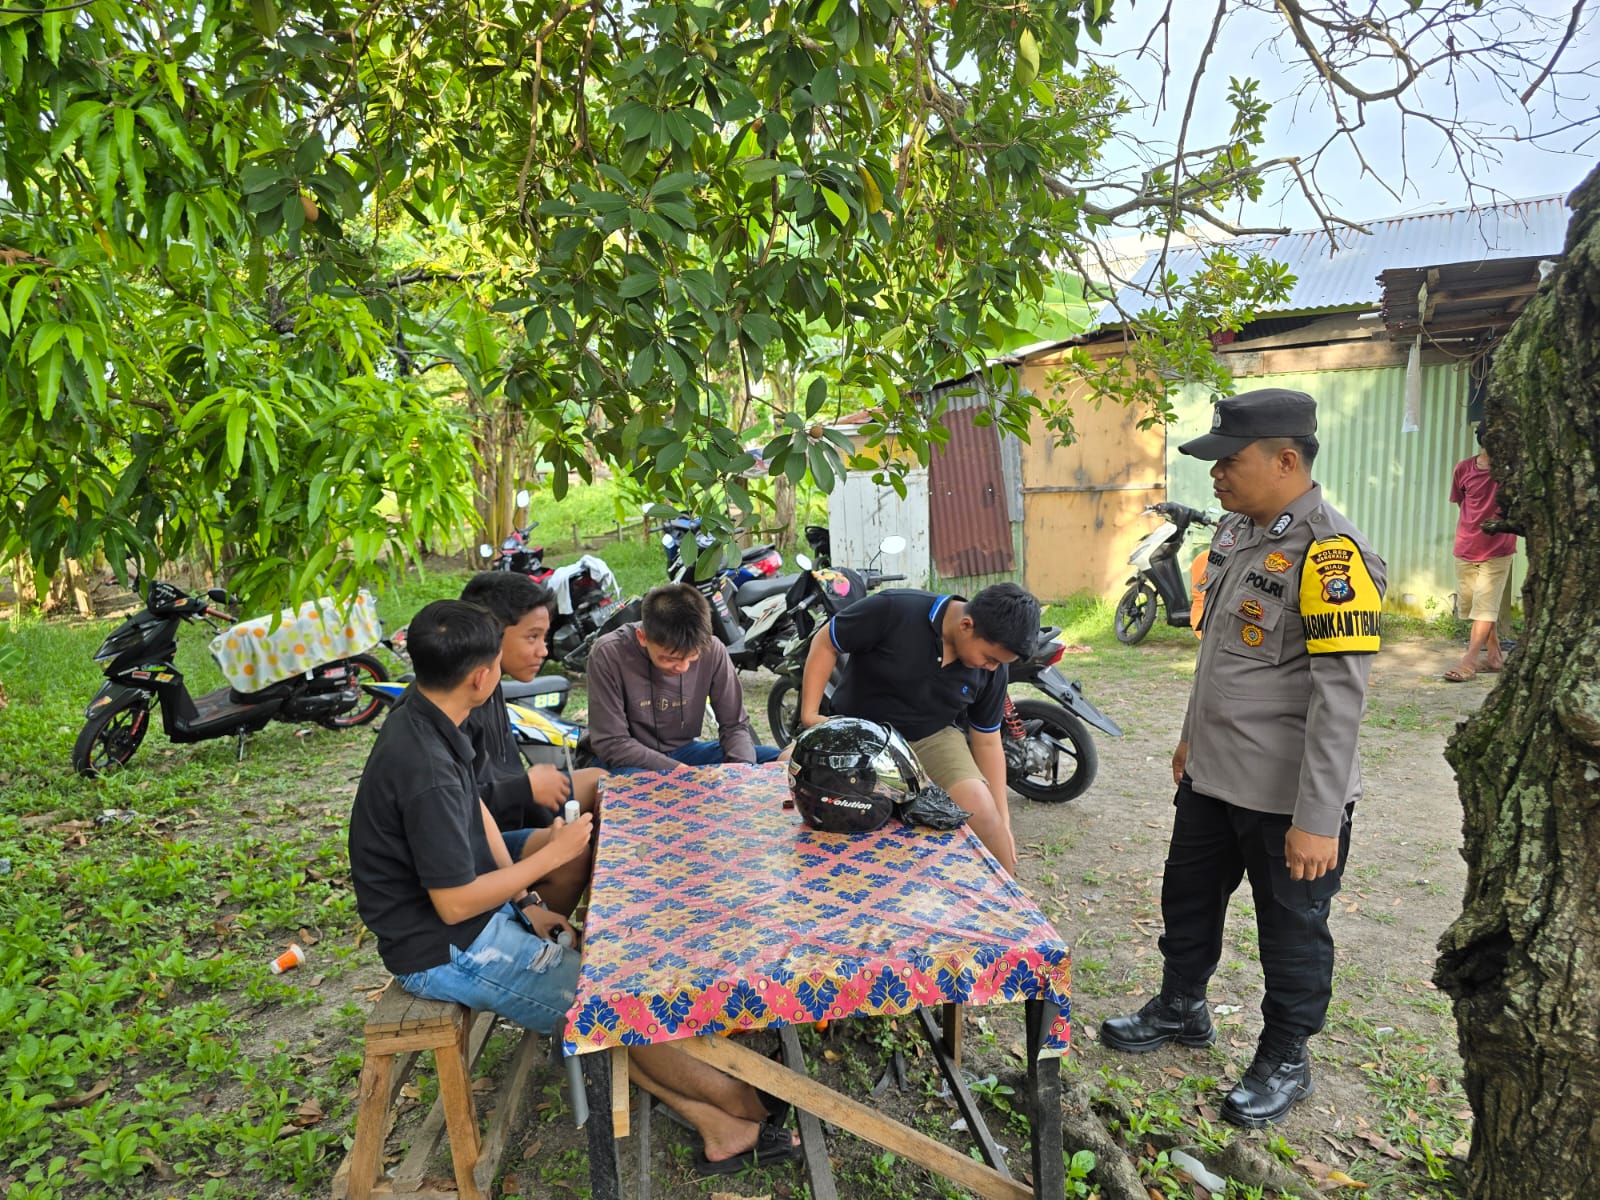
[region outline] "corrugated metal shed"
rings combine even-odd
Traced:
[[[1426,613],[1430,602],[1443,606],[1455,590],[1453,540],[1458,508],[1447,499],[1454,464],[1475,452],[1471,426],[1466,419],[1469,382],[1467,371],[1452,365],[1423,366],[1420,430],[1401,433],[1405,402],[1405,367],[1261,375],[1240,383],[1248,387],[1285,387],[1308,392],[1317,398],[1320,450],[1312,472],[1328,500],[1359,527],[1389,566],[1388,607]],[[1167,431],[1168,498],[1199,507],[1215,504],[1208,472],[1211,464],[1178,453],[1178,445],[1210,427],[1210,398],[1204,387],[1188,386],[1172,394],[1178,419]],[[1515,573],[1519,586],[1526,573],[1520,554]]]
[[[1236,255],[1262,254],[1285,264],[1298,279],[1287,301],[1263,313],[1300,314],[1378,307],[1380,296],[1379,274],[1398,268],[1560,256],[1569,218],[1563,196],[1550,196],[1479,208],[1464,208],[1367,222],[1368,233],[1342,229],[1332,237],[1322,229],[1234,240],[1225,244]],[[1162,266],[1158,252],[1147,259],[1132,282],[1098,313],[1090,328],[1119,323],[1118,307],[1132,314],[1153,306],[1164,309],[1165,301],[1148,288]],[[1164,268],[1185,280],[1201,268],[1205,247],[1174,248],[1167,256]]]

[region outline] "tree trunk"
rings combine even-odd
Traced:
[[[1442,938],[1435,980],[1453,998],[1475,1127],[1469,1162],[1472,1200],[1575,1200],[1600,1195],[1600,722],[1600,484],[1600,179],[1597,169],[1569,199],[1574,212],[1563,263],[1532,301],[1497,352],[1485,439],[1508,518],[1526,536],[1529,570],[1523,593],[1524,637],[1481,709],[1451,739],[1446,756],[1458,774],[1469,872],[1463,913]]]

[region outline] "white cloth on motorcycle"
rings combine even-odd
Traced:
[[[271,617],[258,617],[236,624],[213,639],[209,648],[228,682],[238,692],[255,692],[326,663],[371,649],[381,641],[382,629],[373,595],[362,589],[346,611],[335,598],[325,597],[303,603],[298,609],[284,609],[275,629]]]
[[[555,569],[547,584],[555,594],[558,614],[571,615],[574,610],[574,603],[571,584],[574,579],[586,571],[605,596],[615,599],[620,595],[620,588],[612,571],[602,559],[592,555],[583,555],[577,561]]]

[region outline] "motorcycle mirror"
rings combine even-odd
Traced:
[[[492,558],[494,553],[493,547],[486,542],[479,544],[478,553],[481,558],[486,559]]]
[[[903,536],[897,534],[886,537],[880,544],[880,553],[887,555],[897,555],[906,549],[908,543]]]
[[[796,564],[800,567],[802,571],[810,571],[813,567],[813,560],[802,552],[793,556]]]
[[[515,496],[516,505],[520,508],[526,508],[530,502],[531,498],[530,492],[526,489],[520,489]]]
[[[229,593],[224,589],[215,587],[208,589],[207,594],[208,598],[213,601],[220,604],[225,604],[229,603],[231,598]]]
[[[663,534],[661,541],[662,545],[670,548],[674,543],[674,539],[669,535]]]

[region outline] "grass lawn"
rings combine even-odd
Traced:
[[[277,724],[251,739],[242,764],[230,739],[177,747],[153,730],[128,769],[92,782],[71,775],[68,755],[100,676],[91,654],[116,622],[24,621],[10,631],[21,658],[6,670],[9,705],[0,715],[0,1121],[0,1193],[8,1200],[131,1195],[220,1198],[323,1194],[351,1134],[365,996],[383,979],[348,886],[345,819],[372,733]],[[1128,651],[1111,641],[1110,605],[1082,603],[1051,610],[1050,617],[1126,679],[1147,677],[1153,687],[1182,681],[1188,632],[1158,628],[1149,643],[1163,652]],[[868,1147],[841,1160],[842,1195],[879,1197],[929,1195],[893,1159]],[[598,548],[632,593],[662,578],[660,547],[635,539]],[[429,599],[456,594],[465,572],[438,572],[387,592],[379,607],[392,626]],[[545,1133],[544,1183],[586,1195],[581,1142]],[[221,684],[202,628],[181,630],[178,663],[196,694]],[[881,1045],[823,1053],[874,1079]],[[281,977],[267,965],[291,941],[307,949],[306,965]],[[988,1083],[998,1128],[1016,1127],[1003,1080]],[[949,1132],[932,1095],[915,1098],[924,1124]],[[554,1086],[530,1119],[549,1123],[563,1111]],[[1089,696],[1110,710],[1106,686],[1090,675]],[[1002,1066],[1010,1033],[991,1036]],[[899,1036],[886,1025],[875,1041]]]

